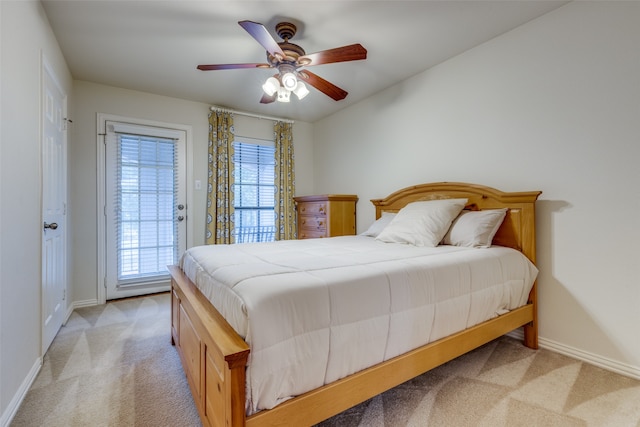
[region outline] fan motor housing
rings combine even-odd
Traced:
[[[298,60],[298,58],[305,55],[305,51],[299,46],[290,42],[285,41],[283,42],[277,43],[285,54],[285,58],[280,59],[274,56],[267,52],[267,59],[270,64],[274,66],[283,61],[286,61],[294,63]]]
[[[279,58],[274,56],[267,52],[267,56],[268,62],[273,66],[277,66],[281,61],[296,63],[298,58],[305,55],[304,49],[298,45],[288,41],[297,33],[297,28],[294,23],[286,22],[281,22],[276,25],[275,29],[277,34],[283,41],[278,43],[279,46],[285,54],[285,58]]]

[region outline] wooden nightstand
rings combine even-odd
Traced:
[[[359,198],[355,195],[314,195],[312,196],[306,196],[294,197],[297,209],[297,217],[298,239],[330,237],[346,235],[355,235],[356,231],[356,203]]]

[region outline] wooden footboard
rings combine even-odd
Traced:
[[[244,426],[245,410],[245,370],[249,353],[249,347],[236,333],[177,266],[169,267],[172,277],[172,325],[171,330],[172,342],[177,348],[197,408],[204,426]]]

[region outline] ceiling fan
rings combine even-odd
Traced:
[[[294,24],[287,22],[278,23],[275,28],[277,35],[284,40],[277,43],[262,24],[246,20],[238,22],[252,37],[266,49],[267,57],[267,63],[218,64],[210,65],[197,65],[198,69],[203,71],[250,68],[275,68],[279,72],[268,79],[262,87],[265,92],[260,102],[267,104],[277,100],[281,102],[288,102],[292,91],[300,100],[309,93],[304,83],[308,84],[337,101],[344,99],[348,93],[344,90],[313,73],[301,68],[317,65],[366,59],[367,53],[366,49],[360,44],[355,44],[322,51],[310,54],[306,54],[303,48],[288,41],[296,34],[297,28]]]

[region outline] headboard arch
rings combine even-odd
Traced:
[[[417,201],[433,200],[455,198],[468,198],[467,209],[476,210],[507,208],[507,214],[493,241],[497,245],[510,247],[519,250],[534,263],[536,259],[535,234],[535,202],[542,191],[518,192],[504,192],[490,187],[474,184],[455,182],[439,182],[416,185],[399,190],[382,199],[375,199],[371,200],[376,209],[376,219],[381,217],[382,212],[397,212],[409,203]]]

